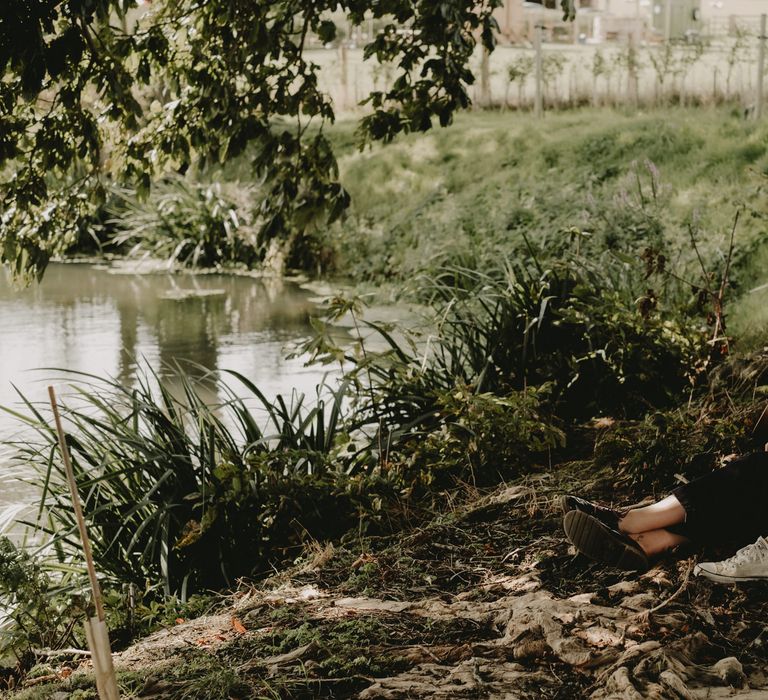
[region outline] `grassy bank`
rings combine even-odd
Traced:
[[[768,291],[748,292],[766,282],[763,271],[768,262],[765,181],[768,170],[767,127],[744,120],[738,104],[707,108],[671,108],[637,112],[603,108],[548,113],[538,123],[529,112],[466,112],[451,127],[399,138],[393,143],[359,152],[354,121],[341,121],[328,132],[340,162],[341,178],[353,201],[341,222],[327,228],[321,225],[294,239],[287,263],[318,275],[339,276],[377,285],[391,282],[397,286],[450,265],[485,271],[500,261],[524,258],[534,245],[540,257],[556,258],[577,251],[593,257],[607,250],[637,258],[648,248],[663,254],[676,273],[687,279],[698,270],[697,249],[707,266],[721,265],[728,252],[730,232],[739,211],[731,281],[742,298],[732,309],[732,330],[754,345],[768,322]],[[253,226],[260,189],[253,179],[248,155],[196,177],[200,181],[174,180],[157,183],[149,200],[142,203],[126,191],[114,191],[82,245],[88,251],[97,239],[107,250],[132,255],[147,253],[186,266],[259,265],[262,257]]]
[[[526,252],[524,236],[554,256],[571,249],[573,237],[579,235],[582,252],[610,249],[634,255],[651,246],[665,252],[673,263],[686,267],[696,259],[691,240],[692,230],[707,261],[725,255],[736,211],[742,209],[736,233],[735,281],[741,293],[766,281],[764,271],[768,258],[765,181],[768,164],[768,128],[745,121],[735,106],[709,109],[670,109],[638,114],[607,109],[592,109],[548,114],[538,123],[528,113],[478,112],[462,114],[452,127],[409,137],[360,153],[355,150],[352,126],[341,123],[333,134],[341,155],[342,179],[352,196],[352,206],[343,223],[334,229],[330,243],[337,252],[337,270],[342,274],[375,282],[408,280],[448,263],[484,269],[501,258],[518,256]],[[734,309],[733,329],[743,335],[753,323],[768,324],[767,291],[748,296]]]

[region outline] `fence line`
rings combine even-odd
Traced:
[[[739,28],[734,36],[716,41],[672,41],[646,45],[630,42],[624,45],[543,44],[542,52],[541,79],[543,108],[583,105],[661,105],[673,103],[719,103],[725,101],[740,101],[745,110],[756,112],[759,36],[759,23],[754,29]],[[499,45],[489,56],[484,57],[479,49],[473,59],[473,71],[479,80],[469,90],[476,105],[515,109],[535,109],[536,62],[534,48]],[[338,111],[356,110],[358,101],[372,90],[385,88],[398,73],[397,67],[362,60],[362,49],[343,47],[312,50],[311,60],[322,66],[319,77],[322,88],[330,94]]]
[[[751,35],[732,42],[707,46],[700,43],[665,43],[656,45],[636,46],[631,42],[622,47],[570,47],[544,46],[542,58],[543,99],[546,106],[562,107],[579,104],[610,105],[713,103],[738,100],[747,109],[754,110],[758,99],[759,64],[758,55],[759,37]],[[500,107],[530,109],[535,99],[534,50],[522,48],[516,49],[499,49],[492,73],[490,102]]]
[[[541,107],[546,108],[586,104],[601,105],[630,105],[740,102],[746,111],[758,116],[758,59],[760,40],[760,15],[722,17],[709,20],[702,26],[702,33],[655,43],[641,40],[641,35],[627,34],[623,43],[543,43],[541,62]],[[395,65],[381,65],[362,59],[362,46],[379,28],[372,20],[363,26],[342,31],[343,40],[335,45],[310,49],[311,59],[321,67],[319,78],[321,86],[332,98],[338,112],[357,111],[359,101],[373,89],[385,89],[399,71]],[[534,47],[500,43],[494,52],[485,57],[478,48],[471,67],[478,80],[469,90],[475,105],[515,109],[534,109],[536,105],[536,60]]]

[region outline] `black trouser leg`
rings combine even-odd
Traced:
[[[686,511],[686,519],[683,524],[668,529],[684,536],[699,544],[711,544],[730,543],[740,547],[755,541],[757,537],[768,534],[768,452],[757,452],[734,459],[725,466],[690,483],[672,490]]]

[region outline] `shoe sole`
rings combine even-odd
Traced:
[[[595,514],[583,509],[577,504],[572,504],[568,501],[573,497],[567,494],[558,496],[555,501],[556,507],[562,515],[564,515],[572,511],[579,511],[596,518],[600,520],[601,516]],[[617,514],[616,518],[617,520],[621,517]]]
[[[563,526],[567,537],[579,552],[592,559],[620,569],[629,570],[644,571],[649,568],[649,562],[646,555],[628,545],[618,536],[596,518],[577,510],[571,510],[564,515]]]
[[[741,577],[733,576],[733,577],[708,571],[697,566],[696,565],[693,572],[695,576],[701,576],[719,583],[734,583],[756,581],[754,582],[764,581],[768,581],[768,576],[760,577]]]

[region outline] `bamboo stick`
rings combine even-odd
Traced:
[[[91,624],[91,619],[86,619],[84,623],[84,628],[89,649],[91,649],[91,657],[98,694],[101,700],[107,700],[107,691],[104,685],[104,677],[103,668],[101,662],[101,651],[97,645]]]
[[[98,650],[97,689],[98,687],[99,675],[101,678],[102,691],[104,700],[119,700],[119,691],[117,685],[111,652],[106,622],[95,617],[89,620],[91,633],[94,643],[94,649]]]
[[[48,391],[61,453],[69,487],[88,572],[96,615],[85,623],[85,631],[92,658],[98,693],[101,700],[119,700],[119,691],[116,680],[105,617],[101,588],[96,574],[91,545],[86,526],[75,478],[60,416],[54,386],[49,386]]]

